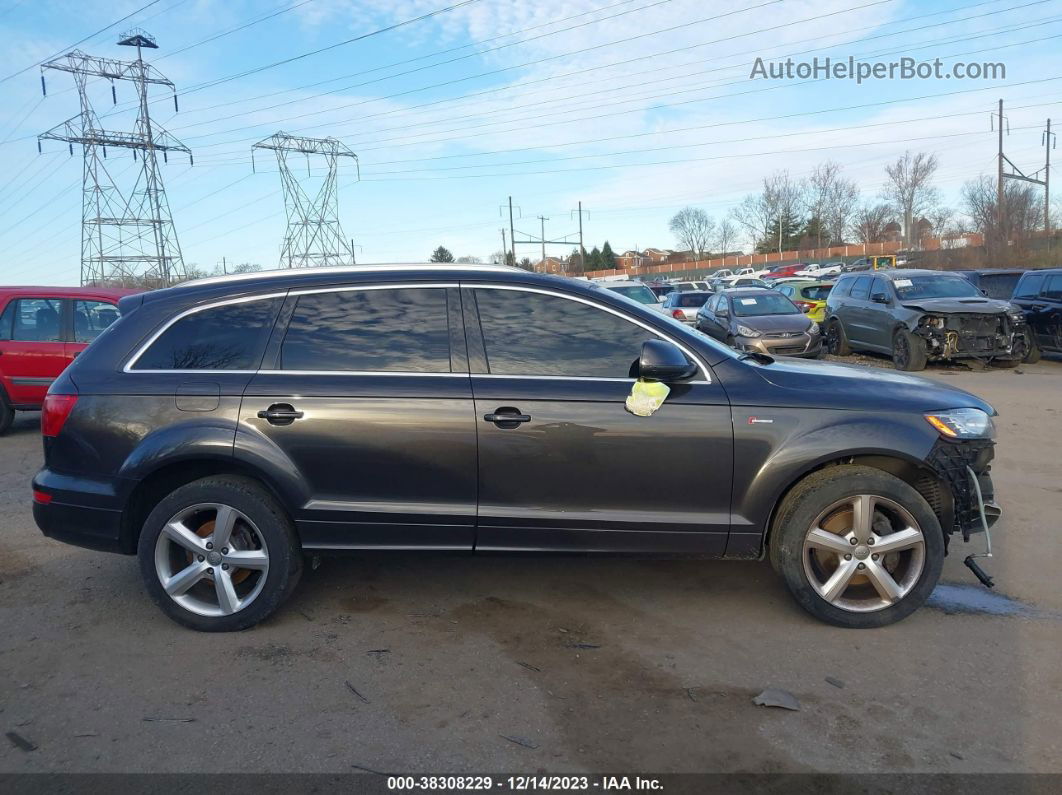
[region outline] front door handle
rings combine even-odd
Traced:
[[[264,419],[271,424],[281,426],[293,424],[294,420],[303,418],[304,412],[295,410],[290,404],[272,404],[268,410],[259,411],[257,414],[258,418]]]
[[[533,419],[530,415],[521,413],[519,409],[511,407],[500,407],[493,412],[484,415],[484,420],[496,424],[499,428],[508,429],[516,428],[519,424],[529,422]]]

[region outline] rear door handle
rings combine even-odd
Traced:
[[[260,411],[256,414],[259,418],[264,419],[271,424],[280,426],[293,424],[294,420],[303,418],[304,412],[295,410],[290,404],[274,404],[267,410]]]
[[[530,415],[521,413],[519,409],[508,407],[499,407],[495,412],[484,415],[484,420],[495,424],[501,428],[514,428],[523,423],[529,422],[533,419]]]

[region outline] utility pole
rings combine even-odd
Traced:
[[[1045,234],[1047,241],[1048,250],[1050,250],[1051,238],[1050,203],[1050,150],[1055,147],[1055,142],[1051,128],[1051,120],[1049,117],[1046,122],[1046,130],[1043,137],[1043,141],[1045,145],[1046,151],[1044,174],[1044,180],[1045,196],[1044,207],[1045,217],[1044,222]]]
[[[183,280],[186,273],[157,161],[158,152],[167,162],[170,150],[191,155],[191,150],[149,118],[149,87],[157,84],[173,91],[175,112],[178,106],[174,84],[142,59],[142,48],[158,49],[155,39],[138,28],[119,37],[118,45],[137,47],[137,61],[123,61],[92,56],[76,50],[42,64],[41,88],[46,96],[45,69],[52,69],[72,73],[79,96],[81,113],[38,137],[38,152],[44,139],[67,142],[71,156],[75,142],[83,146],[82,244],[81,281],[83,285],[116,284],[153,287]],[[112,101],[117,101],[114,80],[129,80],[135,85],[138,97],[138,111],[133,132],[104,131],[86,90],[90,78],[105,78],[112,82]],[[122,193],[106,166],[107,147],[131,149],[134,160],[139,160],[140,169],[128,195]]]
[[[512,250],[512,258],[514,266],[516,265],[515,233],[514,226],[512,197],[508,196],[508,203],[510,226],[510,238]]]
[[[580,267],[581,271],[585,271],[585,252],[583,232],[583,223],[582,219],[583,215],[581,200],[578,203],[577,214],[578,212],[579,238],[579,247]]]
[[[224,255],[223,258],[222,262],[223,274],[227,276],[227,259]]]
[[[338,159],[344,157],[352,159],[360,174],[357,155],[336,138],[311,138],[291,135],[280,131],[252,146],[252,170],[254,170],[254,150],[259,149],[273,150],[276,155],[282,182],[287,223],[286,233],[281,246],[280,265],[287,268],[354,264],[355,259],[353,240],[348,243],[340,224],[338,213]],[[306,155],[308,173],[310,155],[321,155],[326,159],[327,174],[315,197],[311,199],[293,173],[288,163],[288,157],[293,154]]]
[[[997,233],[1001,238],[1004,234],[1004,169],[1003,136],[1004,120],[1003,109],[1003,99],[999,98],[998,106],[999,128],[998,135],[998,151],[997,164],[998,168],[997,183]],[[1006,241],[1001,239],[1001,243],[1005,245]]]
[[[546,217],[542,216],[538,216],[541,223],[541,242],[542,246],[541,249],[542,253],[541,260],[544,264],[546,259],[545,246],[546,241],[545,239],[544,224],[546,220],[550,220]]]
[[[502,264],[506,264],[505,261],[507,257],[508,253],[508,246],[506,236],[506,230],[503,226],[500,230],[503,245],[502,248]]]

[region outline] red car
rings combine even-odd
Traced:
[[[0,435],[10,427],[16,410],[39,410],[50,384],[87,345],[118,318],[117,302],[121,297],[139,291],[127,289],[40,287],[0,287]]]
[[[766,281],[794,276],[796,272],[801,270],[806,267],[806,263],[798,263],[790,265],[775,266],[765,275],[761,278]]]

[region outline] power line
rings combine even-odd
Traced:
[[[26,72],[35,67],[60,56],[66,52],[133,17],[145,10],[162,1],[160,0],[152,0],[134,11],[70,45],[43,59],[25,67],[0,79],[0,84]]]
[[[209,37],[189,44],[161,56],[157,60],[162,60],[188,51],[203,45],[244,30],[304,6],[314,0],[302,0],[266,15],[240,25],[233,27]]]

